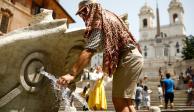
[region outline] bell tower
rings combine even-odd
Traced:
[[[140,30],[143,29],[149,28],[153,28],[153,23],[154,15],[153,10],[149,5],[148,7],[147,2],[145,2],[144,6],[140,9],[139,18],[140,23],[139,21],[140,25]]]
[[[181,2],[179,1],[181,0],[171,0],[170,5],[169,3],[168,13],[169,11],[170,24],[184,24],[183,21],[184,17],[183,19],[184,10]]]

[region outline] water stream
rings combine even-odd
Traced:
[[[57,84],[57,80],[58,80],[55,76],[45,71],[43,67],[42,67],[39,72],[39,73],[43,75],[49,79],[51,80],[51,84],[53,85],[55,91],[56,90],[57,90],[61,92],[62,94],[61,96],[63,100],[62,99],[64,106],[65,110],[63,111],[67,112],[65,111],[70,112],[70,111],[73,112],[71,111],[75,112],[76,110],[75,106],[74,105],[74,100],[77,99],[81,104],[87,108],[88,108],[88,107],[87,103],[83,97],[81,97],[78,93],[74,93],[76,92],[70,90],[69,88],[65,87],[61,87],[61,86]]]

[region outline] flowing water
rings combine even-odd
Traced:
[[[62,99],[62,101],[64,105],[65,110],[63,110],[68,112],[71,111],[75,112],[76,110],[76,109],[73,103],[74,101],[74,99],[76,99],[84,106],[88,108],[87,102],[86,102],[84,98],[82,98],[79,94],[74,92],[75,91],[71,91],[69,88],[65,87],[67,88],[63,87],[59,87],[61,86],[57,84],[57,80],[58,80],[55,76],[49,73],[44,71],[44,68],[41,68],[39,72],[46,77],[51,80],[51,84],[53,85],[54,89],[60,91]],[[58,98],[58,95],[57,96]]]

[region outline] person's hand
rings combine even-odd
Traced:
[[[71,74],[67,74],[62,76],[57,80],[57,82],[58,84],[63,86],[67,86],[71,81],[75,79],[75,76],[69,75]]]

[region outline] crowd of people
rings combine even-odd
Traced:
[[[160,105],[159,106],[159,107],[163,107],[163,102],[164,100],[165,109],[169,108],[168,107],[168,103],[170,100],[170,107],[173,108],[174,106],[173,102],[174,98],[174,93],[175,85],[174,80],[171,79],[170,73],[166,73],[166,78],[162,78],[164,79],[160,81],[162,82],[158,85],[157,90],[158,100]],[[147,84],[148,77],[146,76],[142,79],[140,79],[139,83],[137,85],[136,89],[136,93],[135,100],[136,108],[138,111],[141,107],[141,109],[145,109],[150,110],[150,106],[151,98],[152,91]]]
[[[194,71],[192,67],[193,66],[189,66],[185,71],[184,74],[182,71],[180,74],[178,79],[177,88],[175,89],[181,89],[179,90],[187,88],[187,91],[186,91],[188,95],[187,104],[189,106],[194,105]]]
[[[151,101],[150,94],[153,92],[148,88],[147,83],[148,77],[146,76],[145,75],[143,79],[140,79],[139,83],[137,83],[135,98],[135,99],[136,110],[138,110],[142,107],[148,110],[150,109],[150,103]]]
[[[170,101],[170,106],[171,110],[174,106],[174,102],[173,104],[174,98],[174,90],[176,89],[180,90],[181,89],[187,89],[188,98],[187,101],[187,106],[191,106],[194,105],[194,71],[192,68],[192,66],[189,66],[185,71],[185,73],[182,72],[179,76],[178,81],[175,87],[175,80],[172,79],[170,73],[162,74],[161,68],[159,69],[160,83],[158,86],[157,91],[159,102],[160,103],[159,107],[163,107],[163,104],[164,106],[164,108],[166,109],[168,108],[168,104]],[[142,80],[141,78],[138,84],[137,83],[135,102],[137,111],[138,110],[141,108],[144,108],[149,109],[150,107],[150,93],[152,93],[152,92],[149,88],[148,90],[147,80],[147,76],[145,76]],[[163,76],[165,75],[166,77]],[[163,103],[164,101],[164,104]]]
[[[183,75],[182,79],[184,82],[184,84],[187,84],[187,89],[188,87],[187,91],[188,95],[187,105],[189,106],[194,105],[194,69],[193,71],[192,66],[191,66],[187,68],[185,72],[186,76],[185,78]]]
[[[89,105],[90,109],[95,110],[106,110],[107,108],[105,92],[104,88],[105,85],[103,79],[104,76],[103,75],[102,69],[99,65],[94,71],[94,69],[90,69],[90,71],[87,71],[83,77],[84,80],[91,80],[82,88],[84,88],[83,91],[84,96]],[[175,83],[173,79],[171,79],[171,77],[170,73],[166,73],[165,76],[167,77],[163,78],[163,79],[159,85],[157,85],[157,92],[159,104],[160,104],[159,107],[163,107],[163,104],[166,109],[168,108],[168,104],[170,101],[170,106],[171,110],[174,106],[173,101],[174,101],[174,97]],[[148,80],[148,76],[144,76],[142,80],[141,78],[137,84],[136,90],[135,99],[134,98],[136,110],[144,109],[149,110],[151,105],[151,97],[152,91],[153,90],[149,89]],[[98,94],[105,94],[100,96],[104,96],[103,98],[97,97],[100,95],[97,95],[96,90],[97,88],[95,87],[99,87],[102,89],[103,92]],[[96,102],[96,98],[101,102],[98,103]],[[103,81],[103,82],[104,83],[99,85],[99,82],[101,82]],[[98,107],[99,104],[101,104],[101,107]],[[99,99],[104,99],[100,101]],[[85,110],[85,107],[82,109]],[[101,87],[99,86],[103,86],[103,87]],[[105,82],[107,82],[106,80]],[[190,95],[192,94],[188,94]],[[193,96],[189,96],[191,97]]]
[[[192,66],[189,66],[185,71],[185,73],[181,72],[178,79],[178,83],[179,87],[178,85],[177,89],[181,89],[185,88],[184,85],[188,85],[190,83],[194,83],[194,72],[192,68]]]

